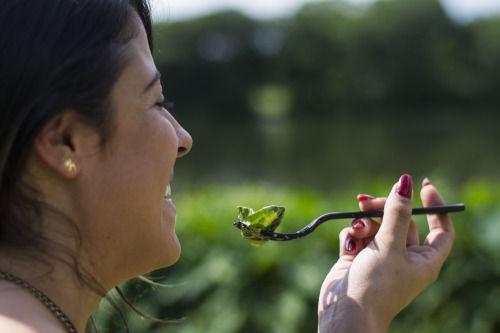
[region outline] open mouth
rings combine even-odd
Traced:
[[[171,199],[172,195],[171,186],[169,183],[168,186],[167,186],[164,194],[164,198],[167,199]]]

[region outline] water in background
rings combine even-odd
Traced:
[[[420,114],[402,109],[396,110],[378,110],[360,115],[354,110],[338,113],[334,116],[309,117],[277,119],[226,119],[205,117],[201,114],[194,113],[180,116],[183,126],[192,134],[194,141],[193,149],[189,157],[179,160],[176,169],[176,182],[182,188],[208,183],[222,184],[227,183],[262,182],[281,185],[298,186],[320,191],[349,187],[372,179],[396,179],[402,173],[412,173],[417,179],[424,177],[438,177],[456,185],[475,179],[500,179],[500,157],[497,152],[500,139],[500,125],[493,112],[477,109],[464,110],[438,108],[434,111],[427,111]]]

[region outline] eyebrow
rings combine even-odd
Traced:
[[[147,84],[144,90],[144,93],[148,92],[148,90],[149,90],[161,79],[161,75],[159,71],[156,71],[154,76],[152,80]]]

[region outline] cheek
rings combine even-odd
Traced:
[[[97,177],[93,180],[100,197],[95,199],[98,210],[116,221],[120,221],[134,228],[143,220],[153,220],[158,221],[161,217],[164,192],[173,174],[173,168],[177,155],[177,137],[171,124],[165,118],[154,117],[135,123],[128,127],[122,126],[120,131],[115,136],[104,161],[100,165]],[[142,230],[143,234],[147,230]]]
[[[175,129],[170,122],[157,111],[151,110],[152,114],[149,114],[135,124],[125,132],[123,137],[127,139],[118,143],[119,147],[123,154],[119,159],[118,163],[128,171],[131,175],[134,174],[145,181],[149,178],[154,177],[158,177],[153,181],[160,183],[168,180],[171,175],[173,166],[177,157],[178,141]]]
[[[148,126],[139,132],[142,133],[141,140],[136,140],[136,144],[133,155],[137,158],[131,157],[133,161],[128,169],[131,174],[125,174],[124,182],[132,183],[131,190],[131,195],[135,199],[129,204],[136,209],[143,218],[151,221],[147,221],[153,225],[152,231],[157,232],[154,226],[157,226],[159,220],[175,220],[175,215],[169,210],[165,211],[164,202],[163,203],[165,191],[174,173],[174,167],[177,156],[177,152],[178,142],[175,130],[168,120],[162,117],[157,117],[154,121],[150,122]]]

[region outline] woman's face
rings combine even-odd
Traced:
[[[192,144],[191,137],[162,105],[165,96],[159,80],[159,76],[150,52],[145,32],[141,24],[139,34],[127,44],[129,62],[111,92],[111,102],[113,110],[113,127],[111,137],[97,155],[97,161],[91,165],[92,184],[91,205],[93,211],[89,212],[92,226],[91,247],[100,249],[92,260],[95,265],[106,265],[106,270],[124,277],[141,274],[155,269],[173,264],[180,256],[180,245],[175,232],[176,209],[170,198],[165,199],[165,194],[174,174],[174,165],[177,158],[188,153]]]

